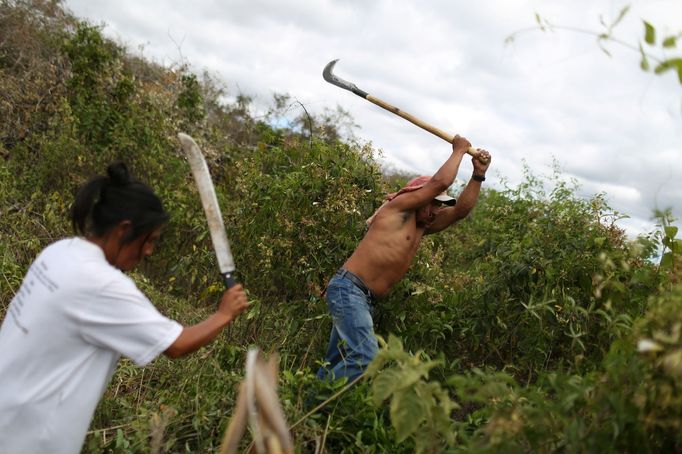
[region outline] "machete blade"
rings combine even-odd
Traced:
[[[232,275],[236,269],[224,225],[214,186],[203,154],[193,139],[187,134],[179,133],[178,137],[182,145],[183,150],[189,162],[207,220],[212,241],[220,272],[227,288],[236,285]]]

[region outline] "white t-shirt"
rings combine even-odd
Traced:
[[[72,238],[59,241],[47,247],[32,264],[19,290],[9,306],[0,330],[0,454],[63,453],[71,454],[80,452],[91,418],[122,354],[139,366],[143,366],[167,349],[178,337],[183,329],[180,324],[160,314],[129,277],[108,263],[100,247],[81,238]]]

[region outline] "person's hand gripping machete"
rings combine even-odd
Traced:
[[[193,139],[187,134],[179,133],[178,137],[187,156],[206,216],[213,245],[221,275],[225,285],[229,289],[236,284],[233,274],[236,270],[226,233],[214,186],[206,163],[203,154]]]

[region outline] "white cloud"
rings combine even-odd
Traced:
[[[600,31],[600,15],[609,22],[630,2],[632,9],[615,31],[625,41],[636,43],[643,35],[642,17],[655,24],[660,35],[679,32],[682,4],[678,1],[576,0],[572,2],[529,0],[493,0],[482,2],[455,0],[427,0],[416,2],[395,0],[357,1],[255,0],[203,1],[68,0],[64,3],[79,16],[106,23],[104,31],[134,49],[144,44],[144,55],[167,66],[183,58],[198,71],[206,69],[223,79],[233,96],[241,90],[265,103],[274,92],[291,94],[313,112],[339,105],[350,112],[361,128],[358,135],[382,150],[388,165],[422,174],[433,173],[448,156],[449,146],[443,141],[361,99],[324,82],[320,71],[329,60],[341,58],[335,72],[372,94],[444,130],[462,135],[493,153],[492,175],[503,175],[512,184],[520,182],[524,160],[535,174],[546,174],[556,158],[567,174],[581,181],[583,194],[605,191],[614,208],[633,217],[621,223],[631,234],[652,229],[652,209],[672,206],[679,217],[682,212],[682,168],[681,87],[673,73],[658,77],[639,70],[639,54],[614,44],[606,44],[613,57],[605,56],[591,35],[567,30],[550,32],[531,31],[517,35],[512,44],[504,45],[506,36],[535,25],[535,12],[555,25]],[[466,178],[471,170],[471,163],[463,162],[459,178]],[[485,183],[495,186],[499,178],[491,178]]]

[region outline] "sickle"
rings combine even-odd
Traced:
[[[327,82],[349,91],[361,97],[386,110],[407,120],[425,130],[441,138],[447,142],[452,143],[455,137],[438,128],[431,125],[400,109],[358,88],[355,84],[345,80],[332,73],[338,59],[328,62],[323,71],[323,77]],[[471,146],[467,151],[467,153],[478,158],[480,161],[485,163],[485,160],[478,156],[478,150]]]

